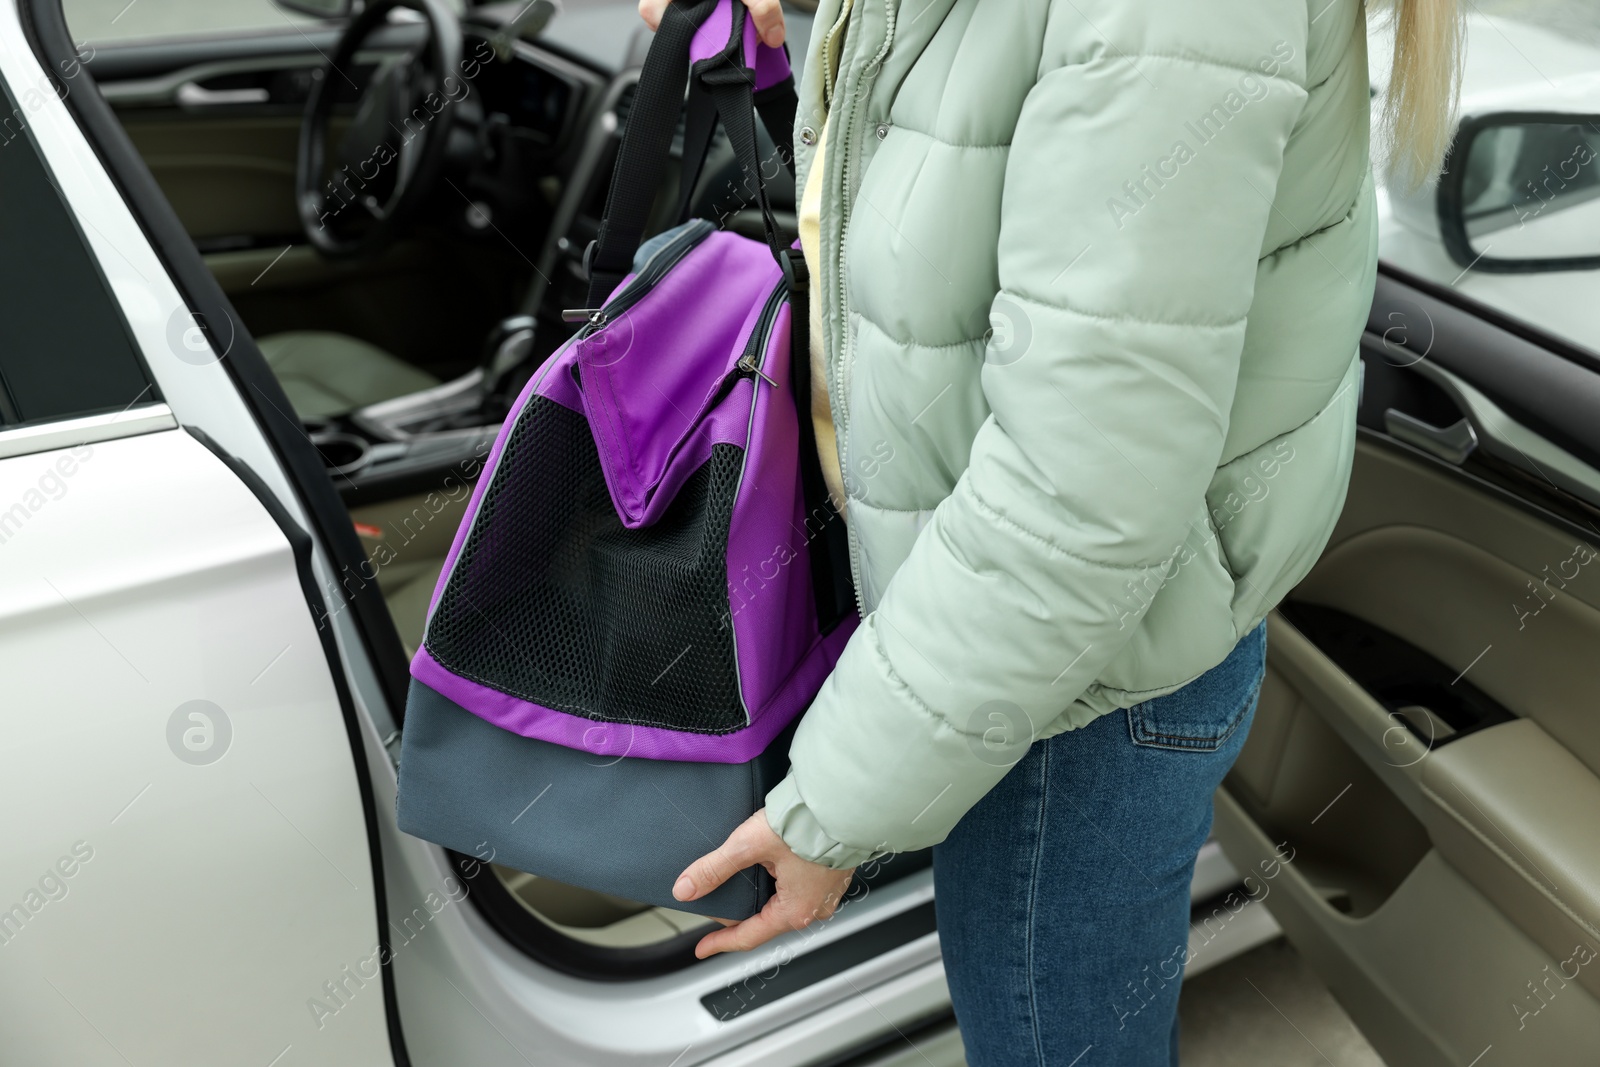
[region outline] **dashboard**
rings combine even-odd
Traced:
[[[535,61],[524,57],[516,57],[510,63],[486,63],[476,81],[476,86],[488,114],[502,116],[506,122],[535,134],[546,143],[553,145],[561,141],[567,126],[573,117],[574,105],[582,86]]]

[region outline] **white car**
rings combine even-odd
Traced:
[[[582,268],[643,51],[632,0],[550,11],[519,3],[348,20],[343,0],[312,0],[203,33],[211,9],[87,1],[0,0],[0,662],[6,730],[0,743],[0,1065],[295,1064],[537,1067],[960,1064],[961,1050],[943,977],[926,855],[880,863],[836,917],[751,955],[692,960],[700,919],[568,887],[399,834],[393,815],[408,658],[469,489],[516,386],[565,335],[561,309],[582,305]],[[1472,264],[1456,264],[1429,191],[1384,208],[1384,259],[1369,329],[1355,473],[1343,518],[1322,560],[1271,621],[1268,676],[1250,742],[1217,799],[1216,835],[1196,873],[1190,976],[1283,929],[1390,1065],[1593,1064],[1600,1037],[1600,562],[1600,381],[1591,269],[1492,275],[1497,258],[1600,255],[1580,186],[1546,219],[1505,221],[1526,157],[1488,110],[1558,111],[1522,126],[1588,129],[1590,103],[1506,96],[1470,112],[1492,165],[1455,203]],[[472,91],[386,115],[381,97],[416,88],[429,63],[448,63]],[[696,212],[750,226],[723,154],[690,199]],[[106,40],[107,27],[160,18],[162,34]],[[1263,989],[1262,1019],[1295,1022]],[[337,174],[315,165],[331,129]],[[792,43],[810,29],[791,12]]]
[[[1456,161],[1444,181],[1410,193],[1379,189],[1380,249],[1386,263],[1443,286],[1592,351],[1600,351],[1600,319],[1592,307],[1596,271],[1600,264],[1600,159],[1600,46],[1556,35],[1553,30],[1503,18],[1469,13]],[[1378,37],[1371,48],[1373,84],[1386,85],[1387,37]]]

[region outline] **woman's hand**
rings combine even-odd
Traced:
[[[723,951],[748,951],[781,934],[806,927],[814,921],[829,918],[842,902],[853,872],[836,870],[799,858],[768,825],[763,809],[759,810],[731,833],[722,846],[691,864],[674,885],[673,896],[682,901],[696,900],[752,865],[761,865],[773,876],[777,890],[759,914],[740,922],[725,922],[725,928],[706,935],[695,948],[696,957],[703,959]]]
[[[743,0],[755,22],[758,34],[763,43],[774,48],[781,46],[785,38],[784,18],[779,0]],[[652,30],[657,29],[664,12],[670,0],[640,0],[638,8],[642,17]]]

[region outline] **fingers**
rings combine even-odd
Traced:
[[[853,872],[836,870],[800,859],[771,828],[761,809],[734,830],[721,847],[695,861],[680,876],[672,892],[679,901],[697,900],[748,867],[761,864],[771,872],[775,881],[775,893],[757,915],[738,923],[717,919],[725,928],[708,933],[695,947],[698,959],[726,951],[749,951],[782,934],[801,929],[832,916],[842,902]]]
[[[704,959],[721,952],[748,951],[796,928],[784,917],[782,905],[773,897],[757,915],[706,935],[696,945],[695,954],[698,959]]]
[[[739,923],[725,924],[725,928],[706,935],[696,946],[696,957],[702,959],[726,951],[749,951],[783,934],[804,929],[814,922],[828,919],[838,910],[851,877],[851,871],[840,872],[807,864],[797,872],[789,864],[789,874],[780,868],[778,891],[756,916]],[[804,863],[794,859],[793,864]]]
[[[785,38],[785,26],[780,0],[743,0],[752,16],[761,40],[767,45],[775,48],[781,46]]]
[[[744,0],[754,22],[760,39],[767,45],[775,48],[781,46],[785,38],[785,26],[780,0]],[[669,0],[639,0],[638,9],[640,16],[652,30],[658,29]]]
[[[680,901],[695,900],[714,890],[740,871],[772,856],[771,841],[778,840],[767,826],[764,815],[759,812],[734,830],[720,847],[692,863],[679,877],[673,888],[673,896]]]
[[[659,24],[669,0],[640,0],[638,7],[639,12],[642,18],[652,31],[659,28]]]

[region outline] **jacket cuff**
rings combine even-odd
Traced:
[[[797,855],[806,860],[837,870],[848,870],[887,854],[887,850],[856,847],[834,840],[820,824],[803,798],[794,777],[790,773],[768,793],[765,800],[765,813],[769,825]]]

